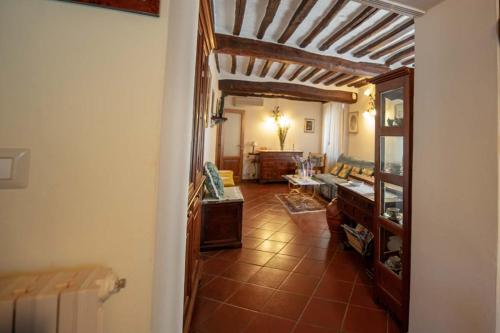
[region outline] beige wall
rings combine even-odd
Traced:
[[[32,156],[29,187],[25,189],[0,191],[0,272],[26,271],[84,264],[100,264],[112,267],[118,274],[128,280],[127,288],[105,303],[105,333],[148,332],[150,328],[158,160],[167,32],[166,10],[169,1],[162,1],[162,16],[158,18],[60,1],[2,0],[0,6],[0,147],[30,148]]]
[[[374,149],[375,127],[374,117],[369,115],[364,115],[364,113],[368,108],[369,98],[364,95],[365,89],[373,89],[375,88],[371,85],[361,88],[358,94],[358,99],[357,103],[349,105],[349,112],[358,112],[359,116],[359,121],[358,126],[359,130],[358,133],[349,133],[348,155],[363,160],[374,161]]]
[[[498,77],[496,20],[498,16],[498,0],[447,0],[416,21],[416,72],[414,128],[412,262],[410,317],[410,332],[415,333],[467,333],[476,332],[487,333],[495,331],[498,236],[498,163],[497,158],[498,120]]]
[[[268,126],[266,124],[275,106],[279,106],[281,111],[291,120],[291,126],[285,142],[285,149],[293,149],[303,151],[305,157],[310,152],[320,152],[321,146],[321,140],[322,104],[318,102],[307,102],[284,99],[270,98],[264,98],[264,104],[262,107],[252,106],[233,106],[233,96],[226,97],[225,108],[231,108],[245,110],[244,133],[244,143],[245,141],[243,175],[244,179],[250,179],[255,170],[247,158],[247,154],[252,151],[251,142],[256,141],[260,147],[267,147],[267,149],[280,149],[278,134]],[[316,128],[314,133],[304,133],[304,118],[310,118],[315,119]]]
[[[217,131],[218,126],[215,126],[206,128],[205,133],[204,161],[208,161],[215,162],[216,149]],[[210,107],[210,113],[212,109],[212,104],[215,110],[217,106],[217,100],[221,94],[218,88],[219,73],[218,73],[216,68],[214,55],[212,54],[209,59],[210,66],[212,78],[211,84],[211,88],[215,93],[214,97],[215,101],[212,101]]]

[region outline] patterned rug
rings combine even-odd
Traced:
[[[303,213],[314,212],[325,211],[327,203],[321,199],[316,197],[314,198],[307,194],[276,194],[276,196],[285,207],[290,214],[298,214]]]

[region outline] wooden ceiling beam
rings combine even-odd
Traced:
[[[246,0],[235,0],[235,16],[233,30],[233,35],[238,35],[240,34],[243,21],[246,7]]]
[[[345,53],[358,46],[365,41],[386,27],[400,17],[397,13],[391,13],[386,16],[368,29],[351,40],[339,48],[337,52],[341,54]]]
[[[390,57],[386,60],[386,65],[389,66],[394,64],[401,60],[405,59],[411,56],[414,56],[415,52],[415,47],[413,46],[411,47],[410,47],[398,52]]]
[[[282,44],[286,42],[296,30],[306,17],[317,2],[317,0],[302,0],[294,13],[287,26],[278,40],[278,43]]]
[[[378,11],[378,9],[370,6],[365,8],[351,20],[335,31],[320,45],[319,49],[322,51],[329,49],[336,41],[350,32],[354,30],[371,17]]]
[[[353,53],[353,56],[359,58],[374,52],[376,50],[388,44],[392,40],[400,34],[406,31],[410,28],[414,26],[414,19],[409,19],[395,27],[395,28],[379,37],[365,46],[359,50]]]
[[[280,4],[281,0],[268,0],[268,4],[267,5],[265,14],[262,20],[258,31],[257,36],[258,40],[263,38],[268,27],[271,24],[274,19],[275,15]]]
[[[323,84],[328,86],[333,84],[350,76],[349,74],[341,73],[334,77],[324,82]]]
[[[266,60],[262,68],[260,75],[260,77],[265,77],[267,74],[269,70],[271,65],[272,65],[273,61],[269,60]]]
[[[378,51],[370,55],[370,59],[375,60],[392,53],[398,50],[411,45],[414,43],[415,38],[414,34],[409,36],[405,38]]]
[[[347,85],[349,86],[347,87],[351,87],[360,88],[368,84],[370,84],[369,83],[368,79],[361,79],[363,80],[356,81]]]
[[[324,81],[327,80],[337,73],[333,71],[326,71],[316,78],[313,82],[315,84],[319,84]]]
[[[216,68],[218,72],[219,74],[220,72],[220,68],[219,57],[217,52],[214,52],[214,53]]]
[[[319,68],[313,68],[301,78],[300,79],[301,82],[305,82],[312,78],[313,76],[317,74],[320,70]]]
[[[314,28],[303,40],[300,44],[300,48],[304,48],[310,44],[318,34],[326,28],[330,24],[333,19],[338,13],[345,5],[349,0],[338,0],[329,11],[319,22]]]
[[[351,75],[366,76],[373,76],[387,72],[390,69],[386,66],[378,64],[361,62],[355,62],[337,57],[329,56],[308,52],[300,49],[278,44],[227,35],[216,34],[217,50],[220,53],[244,56],[252,56],[278,62],[284,62],[292,64],[296,64],[319,68],[331,71],[344,72]]]
[[[274,79],[279,80],[288,67],[290,65],[287,63],[282,63],[280,68],[276,74],[275,73]]]
[[[406,66],[411,65],[415,63],[415,58],[413,57],[411,58],[410,58],[402,62],[402,65]]]
[[[304,71],[307,67],[308,66],[302,65],[300,66],[299,66],[289,78],[289,79],[287,80],[292,81],[297,78],[298,75]]]
[[[235,74],[236,72],[237,64],[237,60],[235,55],[231,55],[231,68],[230,70],[231,74]]]
[[[357,102],[357,94],[355,93],[337,90],[328,90],[297,84],[278,82],[259,82],[235,80],[219,80],[219,88],[224,95],[254,96],[267,97],[275,97],[295,99],[310,101],[330,102],[332,101],[351,104]]]
[[[343,80],[337,82],[335,85],[339,87],[347,85],[355,81],[359,80],[360,77],[358,76],[351,76]]]
[[[249,57],[249,60],[247,68],[246,75],[249,76],[252,74],[254,65],[255,63],[255,57]]]

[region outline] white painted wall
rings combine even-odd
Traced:
[[[156,238],[153,285],[152,333],[178,333],[182,332],[186,235],[188,186],[189,182],[190,152],[192,133],[195,63],[198,20],[198,1],[171,1],[168,13],[168,36],[164,92],[165,96],[161,126],[161,139]],[[141,332],[127,330],[123,332]]]
[[[410,333],[444,333],[495,332],[498,233],[498,149],[498,39],[496,28],[498,13],[498,0],[447,0],[433,8],[416,22],[416,72],[414,130],[412,270],[410,314]]]
[[[27,271],[85,264],[100,264],[112,267],[118,274],[128,280],[126,289],[105,303],[104,331],[108,333],[150,332],[158,159],[165,65],[168,1],[163,0],[160,18],[60,1],[2,0],[0,7],[0,147],[31,148],[30,182],[28,189],[0,190],[0,272]],[[185,184],[174,188],[179,192],[184,190]],[[182,290],[182,283],[174,287]],[[182,81],[183,74],[175,78]]]
[[[321,146],[321,138],[322,104],[318,102],[307,102],[275,98],[264,98],[264,106],[233,106],[233,96],[227,96],[225,102],[225,108],[229,108],[245,110],[244,131],[244,143],[245,141],[244,154],[243,179],[251,179],[254,169],[248,158],[248,153],[252,151],[252,141],[257,142],[259,147],[265,147],[268,149],[280,149],[278,134],[269,125],[268,118],[273,114],[271,113],[275,106],[279,106],[281,111],[291,120],[291,126],[285,142],[285,149],[293,149],[303,151],[305,157],[311,152],[320,152]],[[304,118],[310,118],[315,119],[316,128],[314,133],[304,133]]]
[[[364,112],[368,109],[369,103],[369,98],[364,95],[365,89],[375,89],[372,85],[360,88],[358,95],[358,101],[354,104],[349,105],[349,112],[358,112],[359,116],[358,129],[358,133],[349,133],[348,155],[363,160],[374,161],[375,155],[374,149],[375,127],[374,117],[369,115],[364,115]]]

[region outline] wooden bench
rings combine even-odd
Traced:
[[[200,247],[202,251],[230,248],[238,248],[242,246],[242,221],[243,211],[242,211],[244,199],[239,187],[226,187],[224,190],[224,195],[223,199],[206,198],[202,200],[202,214],[201,237],[201,242]]]

